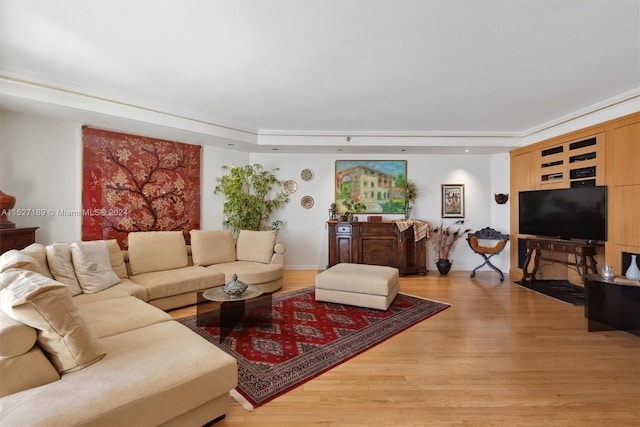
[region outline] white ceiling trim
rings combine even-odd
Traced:
[[[360,153],[369,148],[378,151],[405,151],[411,148],[436,148],[440,151],[448,149],[466,149],[475,148],[485,152],[506,152],[511,149],[567,132],[580,125],[580,119],[594,120],[592,116],[598,114],[606,119],[640,111],[640,88],[636,88],[522,132],[425,131],[351,131],[335,130],[331,131],[309,130],[258,130],[230,126],[184,116],[78,92],[6,76],[0,76],[0,107],[4,104],[9,108],[14,104],[21,104],[28,109],[31,104],[39,106],[33,110],[55,110],[54,114],[94,126],[112,128],[122,131],[149,132],[149,136],[161,136],[168,130],[174,130],[173,136],[187,142],[224,147],[246,151],[257,150],[276,150],[278,146],[292,151],[311,152],[329,152],[353,149]],[[121,123],[124,128],[117,128]]]

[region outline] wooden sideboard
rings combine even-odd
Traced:
[[[401,275],[419,274],[423,275],[428,272],[426,267],[427,257],[427,237],[415,242],[414,233],[414,228],[410,227],[403,231],[393,222],[342,222],[328,221],[328,268],[339,263],[351,263],[390,266],[398,268]]]
[[[0,229],[0,254],[8,251],[12,249],[22,249],[35,242],[35,231],[40,227],[29,227],[25,228],[10,228]]]

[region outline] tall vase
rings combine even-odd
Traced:
[[[8,213],[15,205],[16,201],[15,197],[7,194],[0,191],[0,228],[15,228],[15,224],[8,219]]]
[[[626,278],[627,278],[631,280],[640,280],[640,269],[637,264],[636,259],[637,255],[632,253],[631,257],[631,261],[629,266],[626,272],[625,273]]]

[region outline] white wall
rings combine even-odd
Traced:
[[[23,209],[23,216],[12,216],[8,218],[19,227],[35,226],[40,227],[36,232],[37,241],[45,243],[79,240],[81,235],[81,217],[56,215],[58,210],[81,210],[81,125],[77,123],[6,112],[2,116],[2,133],[0,139],[2,146],[2,171],[0,186],[4,192],[16,197],[15,209]]]
[[[411,217],[426,220],[434,227],[441,223],[441,184],[465,184],[466,206],[465,226],[476,230],[489,226],[507,234],[509,227],[508,205],[497,205],[494,200],[494,192],[509,192],[509,155],[410,155],[353,155],[337,154],[333,155],[287,154],[255,154],[250,155],[251,163],[259,163],[268,169],[279,167],[278,178],[282,180],[292,179],[298,183],[298,190],[291,197],[290,203],[274,214],[275,219],[286,221],[278,239],[287,245],[286,263],[288,269],[308,269],[325,268],[328,260],[328,239],[326,225],[329,208],[334,199],[335,160],[408,160],[408,178],[417,184],[418,196]],[[452,254],[453,262],[452,270],[470,270],[482,263],[482,259],[468,247],[466,240],[461,239]],[[506,249],[500,256],[494,257],[496,266],[508,271],[509,259]],[[304,210],[299,201],[306,195],[312,196],[315,201],[313,208]],[[313,181],[303,181],[300,177],[301,170],[307,168],[314,170]],[[433,251],[429,248],[428,268],[434,271]],[[387,215],[386,219],[402,218],[402,215]],[[445,225],[453,223],[456,219],[445,219]],[[366,220],[366,216],[362,214],[362,220]]]
[[[9,219],[18,226],[37,226],[36,241],[47,244],[57,241],[75,241],[81,239],[82,217],[61,215],[59,211],[82,211],[82,125],[77,123],[16,113],[2,112],[0,116],[0,190],[17,198],[16,208],[38,210],[38,215],[13,216]],[[201,229],[222,229],[222,207],[218,196],[214,196],[215,177],[221,174],[221,166],[230,163],[247,164],[249,157],[247,153],[204,146],[202,156],[201,191]],[[43,210],[47,215],[39,215]]]
[[[260,163],[266,168],[280,168],[278,175],[281,180],[292,179],[298,183],[298,189],[286,206],[276,213],[276,218],[284,220],[286,224],[278,238],[287,245],[286,269],[323,269],[327,262],[327,229],[328,209],[334,198],[334,175],[335,161],[339,159],[408,160],[408,178],[417,184],[419,195],[411,217],[427,220],[433,226],[440,224],[440,185],[444,183],[465,183],[466,203],[465,226],[477,230],[488,225],[506,234],[509,229],[509,208],[511,203],[517,202],[517,195],[510,194],[509,202],[499,206],[494,200],[494,193],[509,193],[509,154],[475,155],[471,154],[451,155],[349,155],[336,153],[331,155],[287,154],[283,153],[251,154],[204,145],[202,157],[202,173],[201,192],[202,196],[201,227],[205,229],[222,229],[222,196],[212,194],[216,177],[222,175],[222,165]],[[82,167],[81,123],[10,112],[0,112],[0,190],[17,197],[16,208],[45,211],[46,215],[11,216],[11,220],[19,226],[38,226],[37,241],[45,244],[57,241],[72,241],[81,239],[81,217],[50,214],[60,210],[81,211]],[[481,263],[482,259],[471,251],[464,240],[460,240],[453,253],[453,270],[470,270]],[[491,259],[503,272],[509,269],[508,246],[500,255]],[[303,209],[299,201],[306,194],[316,199],[313,209]],[[305,168],[313,169],[315,176],[312,181],[302,181],[300,171]],[[434,271],[433,253],[430,247],[428,265]],[[448,219],[444,224],[450,224],[456,220]],[[387,216],[391,220],[402,216]]]
[[[440,224],[440,185],[444,183],[465,183],[466,211],[465,226],[476,230],[488,225],[504,232],[509,229],[508,205],[496,205],[493,194],[497,192],[508,192],[509,172],[509,155],[367,155],[249,154],[236,151],[204,146],[202,155],[201,208],[201,229],[222,229],[222,196],[213,194],[216,177],[222,175],[222,165],[260,163],[267,169],[281,168],[277,175],[281,180],[292,179],[298,183],[298,191],[291,196],[291,202],[277,212],[274,219],[282,219],[286,223],[278,239],[287,245],[286,264],[287,269],[321,269],[326,267],[328,249],[326,224],[329,206],[334,200],[334,187],[335,159],[408,160],[408,178],[416,183],[419,194],[411,217],[427,220],[433,226]],[[37,241],[46,244],[56,241],[73,241],[81,239],[81,217],[50,214],[59,210],[81,211],[82,171],[82,132],[80,123],[16,113],[3,112],[0,116],[0,138],[2,157],[0,164],[0,190],[17,197],[16,208],[44,210],[47,214],[10,217],[17,226],[38,226]],[[480,264],[482,258],[472,253],[465,240],[461,240],[453,252],[453,270],[469,270]],[[315,201],[313,208],[305,209],[299,204],[303,195],[311,195]],[[496,264],[504,270],[508,270],[508,252],[504,251],[500,257],[496,257]],[[303,168],[313,169],[315,175],[312,181],[303,181],[299,174]],[[431,247],[429,253],[429,269],[434,269]],[[401,218],[401,215],[389,215],[387,219]],[[456,220],[445,220],[446,225]]]

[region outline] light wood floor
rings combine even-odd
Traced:
[[[451,307],[251,412],[232,402],[225,419],[215,426],[516,426],[640,426],[640,337],[619,331],[587,333],[583,308],[565,304],[519,287],[506,280],[502,284],[494,272],[479,272],[475,279],[470,279],[467,272],[451,272],[446,279],[431,271],[427,276],[402,277],[400,288],[401,292],[450,303]],[[288,271],[281,293],[313,285],[316,271]],[[194,314],[194,307],[171,312],[176,318]]]

